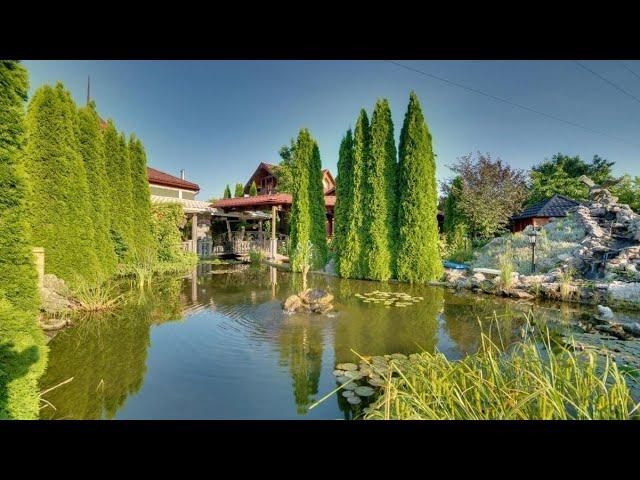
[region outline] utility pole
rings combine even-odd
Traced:
[[[87,91],[87,106],[89,105],[90,99],[90,76],[88,76]]]

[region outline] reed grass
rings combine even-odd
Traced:
[[[79,309],[91,312],[102,311],[111,309],[117,306],[123,300],[123,294],[118,294],[115,284],[109,281],[98,281],[92,282],[79,278],[75,282],[72,294],[74,300],[77,304]]]
[[[513,286],[514,280],[513,275],[515,271],[513,263],[513,254],[510,246],[500,257],[499,261],[500,279],[500,285],[503,289],[508,290]]]
[[[388,379],[383,392],[365,412],[363,419],[401,419],[405,420],[452,419],[480,420],[571,419],[624,419],[637,418],[639,405],[634,405],[624,374],[609,356],[599,363],[594,353],[576,352],[564,346],[553,343],[548,329],[535,339],[528,335],[523,342],[515,344],[505,352],[482,333],[480,351],[459,361],[450,361],[441,353],[423,353],[401,368],[394,364],[391,371],[398,375]]]

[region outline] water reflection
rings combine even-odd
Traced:
[[[309,276],[310,287],[324,289],[333,294],[335,311],[329,316],[283,314],[280,302],[301,287],[301,275],[279,272],[274,268],[258,268],[245,265],[220,265],[202,264],[182,278],[155,279],[150,289],[133,289],[126,303],[116,311],[76,320],[76,326],[61,332],[50,342],[49,366],[40,384],[44,390],[73,377],[73,381],[47,393],[45,398],[56,407],[42,409],[42,418],[287,418],[350,418],[354,410],[341,395],[308,413],[308,406],[337,385],[332,374],[336,363],[358,361],[354,351],[364,356],[439,350],[452,359],[477,351],[481,330],[498,342],[516,341],[518,329],[531,305],[496,298],[448,291],[440,288],[339,279],[327,276]],[[356,295],[376,291],[401,291],[424,299],[405,308],[363,303]],[[538,318],[570,319],[581,311],[580,307],[535,306]]]

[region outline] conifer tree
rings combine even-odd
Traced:
[[[28,180],[25,174],[22,155],[25,141],[25,103],[28,91],[28,75],[26,70],[18,61],[0,60],[0,67],[0,288],[7,300],[21,310],[35,314],[39,306],[38,301],[36,274],[31,251],[29,226],[26,217],[28,197]]]
[[[323,177],[320,152],[317,142],[314,140],[309,166],[309,201],[311,221],[311,226],[310,239],[314,247],[314,263],[317,268],[321,268],[325,266],[328,254],[327,241],[327,224],[326,207],[324,195]]]
[[[340,275],[344,276],[341,272],[341,264],[342,256],[348,247],[346,243],[346,233],[348,221],[348,215],[351,203],[352,194],[353,146],[353,136],[350,128],[343,138],[340,145],[338,162],[337,166],[336,189],[336,202],[334,208],[334,227],[333,244],[336,255],[336,272]]]
[[[111,236],[119,262],[131,262],[134,250],[134,246],[131,241],[132,236],[131,232],[132,206],[131,170],[124,136],[118,132],[113,122],[110,118],[103,133],[104,137],[106,166],[109,189],[109,207],[111,211]]]
[[[227,184],[225,189],[224,191],[223,198],[227,199],[230,198],[231,198],[231,193],[229,185]]]
[[[34,245],[45,247],[45,270],[73,283],[77,275],[90,279],[94,279],[99,269],[94,244],[94,228],[86,173],[82,157],[79,152],[77,108],[63,84],[59,83],[54,88],[46,84],[37,90],[29,106],[26,123],[28,139],[25,151],[26,167],[33,189],[33,201],[29,217]]]
[[[147,261],[156,257],[156,247],[151,226],[151,207],[149,183],[147,176],[147,161],[145,149],[141,141],[132,134],[129,139],[128,146],[128,153],[130,160],[133,207],[132,228],[134,247],[138,261]]]
[[[343,223],[344,233],[344,247],[340,257],[339,275],[348,278],[365,278],[363,255],[363,207],[362,203],[365,172],[369,150],[369,124],[366,112],[363,108],[359,115],[354,132],[353,151],[353,159],[349,184],[349,205],[342,204],[346,207],[341,213],[346,221]]]
[[[373,112],[370,130],[370,148],[365,169],[366,174],[362,183],[363,197],[363,218],[364,234],[363,243],[364,271],[367,279],[386,281],[392,276],[395,244],[396,192],[396,151],[391,113],[387,99],[377,101]]]
[[[257,196],[257,187],[255,181],[253,181],[250,186],[249,193],[250,196]]]
[[[245,196],[244,195],[244,186],[240,183],[236,183],[235,188],[234,196],[237,198]]]
[[[416,94],[412,91],[400,136],[398,175],[398,239],[397,276],[399,280],[415,283],[422,283],[438,280],[444,273],[439,251],[439,240],[437,220],[437,191],[435,175],[435,161],[429,132]]]
[[[297,138],[293,158],[293,168],[296,180],[292,194],[292,204],[290,216],[290,245],[292,253],[290,263],[292,270],[296,272],[301,272],[306,259],[295,253],[305,250],[298,245],[306,246],[312,239],[312,215],[309,201],[310,177],[310,168],[312,161],[314,146],[314,142],[308,130],[301,129]]]
[[[111,213],[108,189],[108,178],[105,161],[104,139],[100,128],[99,117],[95,109],[95,104],[92,100],[88,106],[79,109],[78,118],[78,133],[79,149],[82,156],[87,176],[88,187],[90,196],[91,214],[94,224],[94,246],[102,274],[107,277],[115,272],[117,260],[110,232],[111,226]]]

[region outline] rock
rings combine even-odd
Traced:
[[[608,287],[608,293],[612,300],[640,303],[640,283],[634,282],[629,283],[618,281],[611,282]]]
[[[308,289],[296,295],[292,295],[283,302],[283,310],[290,313],[296,312],[324,314],[334,309],[332,303],[334,296],[321,290],[315,289]]]
[[[611,308],[602,305],[598,305],[597,307],[600,318],[607,319],[611,319],[615,317],[615,316]]]
[[[634,323],[625,323],[621,324],[623,330],[627,333],[637,337],[640,337],[640,323],[636,322],[632,322]]]
[[[297,295],[292,295],[287,298],[283,304],[283,309],[287,312],[294,312],[300,310],[303,304],[302,299]]]
[[[300,294],[299,295],[304,303],[313,304],[323,305],[331,303],[334,299],[333,295],[318,289],[308,289]]]
[[[471,280],[476,282],[478,283],[482,282],[486,280],[486,278],[484,274],[480,272],[476,272],[471,276]]]
[[[521,290],[513,290],[509,292],[508,291],[508,295],[513,298],[522,299],[526,300],[535,298],[536,297],[532,294]]]

